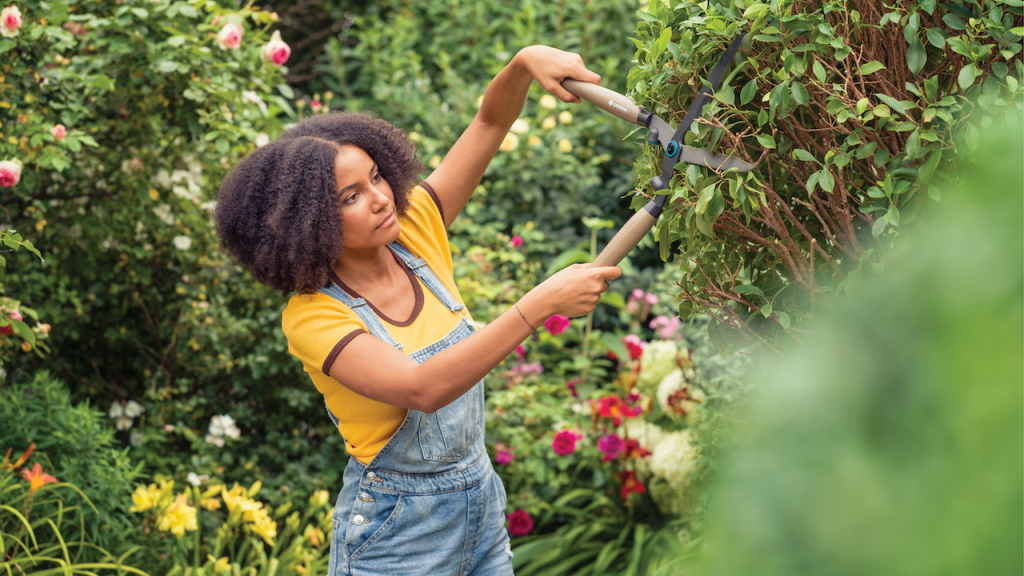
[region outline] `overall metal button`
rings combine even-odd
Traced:
[[[352,520],[353,523],[357,525],[361,525],[365,522],[365,518],[361,515],[356,515]]]
[[[360,493],[359,496],[360,501],[365,503],[371,501],[369,494],[365,493]]]
[[[377,477],[375,473],[371,471],[366,474],[366,477],[368,481],[372,481],[376,480]]]

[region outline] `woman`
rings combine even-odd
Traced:
[[[399,130],[380,120],[357,114],[333,114],[307,119],[243,160],[221,187],[216,216],[224,248],[264,283],[293,295],[285,309],[282,324],[292,354],[299,358],[326,402],[328,414],[345,439],[350,457],[335,510],[329,575],[344,574],[512,574],[511,553],[505,523],[506,494],[484,450],[483,378],[551,315],[581,316],[591,311],[620,269],[573,266],[553,275],[480,331],[476,331],[456,288],[446,230],[467,203],[512,123],[520,115],[533,79],[564,102],[580,102],[559,84],[567,77],[598,83],[601,78],[587,69],[578,55],[535,45],[520,51],[489,85],[478,114],[436,170],[422,183],[414,185],[422,169],[412,145]]]

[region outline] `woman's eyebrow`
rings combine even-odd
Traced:
[[[341,194],[350,189],[358,185],[358,181],[357,183],[351,184],[339,190],[338,194]],[[377,164],[374,162],[371,167],[369,174],[371,177],[377,169]]]

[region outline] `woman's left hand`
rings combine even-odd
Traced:
[[[580,55],[546,46],[536,45],[522,49],[517,55],[536,81],[546,90],[564,102],[580,104],[581,99],[567,90],[560,83],[567,78],[601,85],[601,76],[587,69]]]

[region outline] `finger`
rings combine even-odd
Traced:
[[[584,68],[581,72],[573,74],[573,78],[577,77],[577,74],[581,81],[601,85],[601,76],[593,72],[588,69]]]
[[[592,268],[599,277],[605,280],[612,280],[618,278],[622,275],[622,270],[616,266],[609,266],[603,267]]]
[[[559,83],[555,83],[549,87],[545,87],[551,94],[565,102],[579,104],[581,103],[581,99],[567,90]]]
[[[589,265],[588,264],[582,263],[576,263],[578,264],[573,264],[568,267],[571,269],[580,269],[585,268]]]

